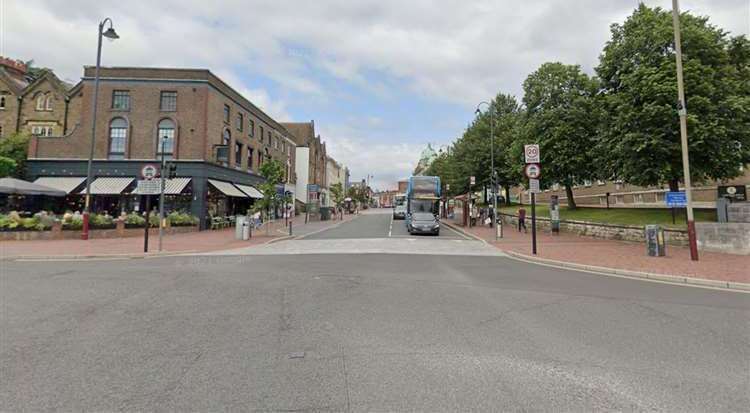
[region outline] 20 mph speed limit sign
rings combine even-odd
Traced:
[[[529,145],[524,145],[525,163],[529,164],[534,163],[540,163],[540,149],[538,144],[527,144]]]
[[[531,163],[526,165],[524,171],[527,178],[532,179],[539,179],[541,175],[541,168],[539,164],[533,163]]]

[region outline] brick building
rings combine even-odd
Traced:
[[[295,144],[296,142],[298,157],[296,166],[297,176],[297,195],[296,200],[298,204],[303,204],[307,203],[307,185],[316,185],[320,188],[319,197],[320,205],[327,205],[327,155],[325,142],[323,142],[319,135],[315,135],[315,125],[313,120],[309,122],[281,123],[281,125],[287,129],[293,137]]]
[[[177,165],[178,180],[171,185],[175,208],[187,209],[201,218],[202,228],[207,225],[207,216],[243,213],[260,194],[252,187],[264,181],[258,173],[261,163],[273,158],[285,165],[285,186],[293,188],[295,180],[294,169],[295,144],[292,136],[285,128],[208,70],[114,67],[105,67],[100,69],[100,80],[93,168],[95,179],[91,186],[96,208],[111,208],[116,203],[119,210],[142,209],[140,197],[134,196],[135,180],[144,164],[152,164],[162,155]],[[62,123],[69,126],[60,134],[39,134],[32,137],[29,148],[28,174],[33,178],[45,177],[45,184],[54,185],[55,178],[84,177],[91,139],[94,75],[94,67],[85,67],[83,80],[68,92],[69,109]],[[97,189],[98,178],[106,178],[102,184],[106,189]],[[103,203],[96,203],[97,194]]]
[[[621,182],[603,181],[595,181],[573,186],[573,192],[574,198],[578,206],[587,207],[643,208],[666,208],[665,195],[669,190],[667,183],[660,187],[642,187]],[[750,172],[744,167],[744,174],[734,179],[723,182],[694,182],[692,192],[694,207],[699,208],[712,209],[716,208],[717,190],[717,185],[744,185],[750,190]],[[539,202],[548,202],[552,195],[557,195],[562,205],[567,204],[567,197],[565,187],[559,184],[554,184],[543,190],[536,197]],[[512,200],[521,195],[524,202],[528,202],[529,194],[524,188],[517,187],[512,189]],[[681,185],[679,190],[685,190]]]

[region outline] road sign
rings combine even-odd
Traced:
[[[666,192],[665,200],[667,207],[686,207],[687,203],[686,195],[684,191],[674,191],[670,192]]]
[[[532,193],[540,193],[540,184],[539,179],[529,179],[529,192]]]
[[[524,170],[526,177],[530,179],[534,179],[538,180],[540,178],[541,174],[541,168],[539,164],[535,163],[530,163],[526,165]]]
[[[526,164],[535,163],[540,163],[540,150],[538,144],[527,144],[529,145],[524,145],[525,161]]]
[[[470,185],[475,185],[476,183],[476,181],[475,176],[470,176]]]
[[[745,185],[737,185],[735,186],[718,186],[718,198],[727,198],[734,202],[742,202],[747,201],[747,193]]]
[[[158,170],[157,166],[151,164],[147,164],[142,167],[141,172],[141,176],[146,180],[150,180],[154,178],[158,175]]]
[[[137,190],[136,190],[139,195],[155,195],[160,194],[160,180],[146,179],[148,180],[138,180],[137,183]]]

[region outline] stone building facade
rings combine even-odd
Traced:
[[[25,63],[0,56],[0,138],[4,137],[16,132],[27,132],[31,134],[47,136],[59,136],[68,132],[69,126],[67,120],[76,115],[76,108],[70,104],[69,94],[73,86],[60,80],[54,73],[48,70],[43,70],[31,75]]]

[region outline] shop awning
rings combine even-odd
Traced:
[[[91,195],[119,195],[136,179],[132,177],[99,177],[91,183]],[[87,193],[85,187],[80,193],[83,194]]]
[[[64,196],[67,194],[60,190],[42,185],[10,177],[0,178],[0,194],[17,195],[36,195],[59,196]]]
[[[241,191],[245,193],[251,198],[258,199],[262,199],[263,195],[259,190],[252,186],[240,184],[235,184]]]
[[[185,177],[181,177],[177,178],[167,179],[165,182],[165,189],[164,191],[165,195],[179,195],[191,181],[191,178]],[[135,195],[139,195],[137,188],[131,193]]]
[[[227,182],[208,179],[208,182],[218,190],[224,194],[228,196],[234,197],[247,198],[248,196],[236,187],[231,183]]]
[[[52,188],[63,191],[67,194],[69,194],[82,184],[86,179],[86,177],[40,177],[35,180],[34,183]]]

